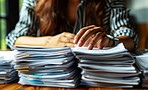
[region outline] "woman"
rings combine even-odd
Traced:
[[[33,45],[42,46],[53,47],[58,46],[56,47],[67,46],[73,46],[73,42],[79,46],[87,46],[90,51],[93,47],[97,47],[101,49],[106,46],[114,46],[118,44],[119,42],[123,42],[125,46],[128,50],[132,50],[136,48],[137,44],[137,37],[133,30],[132,30],[130,25],[129,22],[129,10],[126,9],[122,0],[67,0],[24,0],[23,5],[21,10],[19,22],[17,24],[15,29],[10,33],[8,35],[6,39],[7,45],[11,48],[13,48],[13,45]],[[108,37],[109,34],[115,38],[112,38]]]

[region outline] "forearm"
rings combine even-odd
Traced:
[[[74,46],[73,39],[75,36],[74,34],[66,32],[63,32],[63,33],[53,36],[49,36],[37,37],[23,36],[20,37],[16,40],[14,45],[22,45],[37,46],[52,47],[62,47],[66,46],[73,47]]]
[[[45,46],[47,41],[50,37],[51,36],[39,37],[34,37],[26,36],[22,36],[20,37],[15,41],[14,45],[24,45],[37,46]]]

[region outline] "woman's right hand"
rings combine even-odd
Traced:
[[[45,45],[47,47],[64,47],[65,46],[74,47],[74,43],[73,42],[75,35],[71,33],[67,32],[63,32],[63,33],[53,36],[50,36],[49,39],[48,37],[46,42]]]
[[[75,37],[74,43],[78,45],[76,46],[82,47],[82,46],[84,47],[88,47],[89,50],[91,50],[95,47],[98,47],[99,49],[103,49],[103,47],[110,46],[112,46],[113,43],[110,41],[113,41],[106,36],[106,32],[104,31],[102,27],[98,27],[94,25],[89,25],[91,26],[87,26],[81,29],[80,30]]]

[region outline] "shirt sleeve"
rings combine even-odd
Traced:
[[[19,20],[15,27],[15,29],[10,32],[6,37],[6,43],[12,50],[13,48],[13,46],[17,38],[21,36],[25,36],[28,32],[30,28],[31,22],[31,16],[30,12],[31,14],[31,9],[30,8],[34,3],[34,1],[32,0],[24,0],[22,6],[20,13]]]
[[[109,0],[110,2],[111,12],[110,17],[110,21],[111,33],[112,33],[114,37],[121,36],[128,36],[132,38],[133,38],[134,42],[135,50],[137,47],[138,41],[136,33],[133,31],[133,29],[130,24],[129,19],[129,8],[128,10],[125,6],[124,0]]]

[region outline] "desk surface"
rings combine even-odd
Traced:
[[[74,88],[73,89],[67,88],[61,88],[47,87],[31,86],[24,86],[20,84],[14,83],[10,83],[12,84],[0,84],[0,90],[148,90],[148,89],[122,89],[118,88],[120,89],[105,88],[97,88],[89,87],[91,88],[86,87]]]

